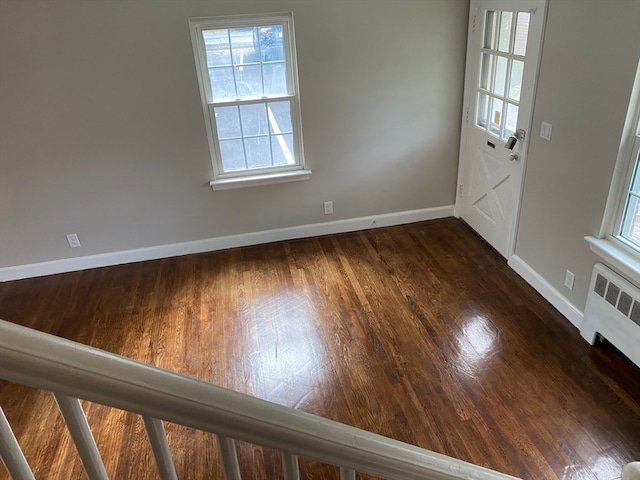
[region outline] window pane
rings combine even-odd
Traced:
[[[224,173],[225,172],[247,169],[246,168],[244,149],[242,140],[224,140],[220,142],[220,148]]]
[[[257,104],[255,105],[244,105],[240,106],[240,112],[243,136],[265,135],[269,133],[267,118],[266,108],[265,104]]]
[[[513,14],[512,12],[500,12],[500,22],[498,36],[498,50],[502,52],[509,52],[510,43],[511,35],[511,26]]]
[[[237,90],[239,99],[259,98],[263,96],[263,91],[262,74],[260,65],[241,65],[243,66],[238,66],[234,69],[236,76]]]
[[[288,165],[295,164],[294,150],[293,145],[293,135],[288,134],[286,135],[277,135],[271,137],[273,157],[273,165]]]
[[[278,102],[268,102],[268,116],[270,129],[270,133],[276,134],[285,133],[292,133],[291,110],[291,101],[282,101]]]
[[[491,121],[489,131],[499,136],[501,131],[502,121],[502,117],[503,101],[493,98],[492,103],[490,119]]]
[[[215,68],[209,68],[209,76],[210,78],[212,95],[214,100],[228,100],[236,98],[235,81],[234,83],[233,72],[231,67],[219,67]]]
[[[483,47],[487,49],[495,49],[495,34],[496,12],[494,11],[487,11],[485,16],[484,37]]]
[[[261,27],[246,27],[226,29],[215,29],[202,31],[213,101],[222,101],[259,98],[268,95],[291,95],[287,81],[287,68],[285,58],[283,25],[269,25]]]
[[[640,203],[637,196],[629,196],[626,208],[625,213],[622,231],[622,236],[627,239],[638,245],[640,244]]]
[[[489,90],[489,84],[491,80],[491,63],[494,56],[487,53],[483,53],[481,57],[481,69],[479,85],[482,89]]]
[[[207,65],[210,66],[218,66],[222,65],[227,66],[231,65],[230,49],[227,29],[221,29],[219,30],[207,30],[203,31],[203,36],[205,45]]]
[[[218,136],[221,140],[241,137],[240,120],[239,121],[238,107],[234,106],[229,107],[217,107],[214,109],[215,113],[215,117]]]
[[[244,140],[247,159],[247,168],[256,168],[272,166],[271,157],[271,151],[269,137],[267,136],[261,137],[247,138]]]
[[[284,53],[283,30],[282,25],[272,25],[260,27],[259,30],[260,50],[262,55],[262,61],[267,62],[284,60]]]
[[[516,101],[520,101],[520,96],[523,76],[524,62],[517,60],[513,60],[512,63],[510,75],[508,98]]]
[[[507,138],[515,133],[517,127],[518,113],[519,107],[513,104],[507,103],[506,108],[506,115],[505,128],[503,138]]]
[[[267,63],[262,66],[264,78],[264,95],[285,95],[289,93],[288,91],[286,73],[286,66],[285,62],[277,62],[273,63]]]
[[[477,101],[476,124],[486,129],[488,124],[487,121],[489,106],[489,96],[483,93],[479,93]]]
[[[638,172],[638,167],[639,169],[638,163],[640,163],[640,152],[636,161],[635,171],[632,183],[629,190],[637,195],[640,195],[640,175]]]
[[[504,96],[505,92],[506,80],[507,68],[508,60],[503,57],[496,57],[495,61],[496,65],[496,69],[494,83],[492,91],[498,95]]]
[[[530,13],[526,12],[518,12],[517,19],[517,23],[514,41],[514,45],[513,54],[525,56],[526,50],[530,18]]]
[[[640,247],[640,203],[638,200],[638,190],[640,190],[640,176],[638,173],[638,163],[640,163],[640,152],[636,158],[636,162],[632,182],[630,186],[630,192],[627,197],[627,202],[625,208],[620,231],[620,235]]]
[[[254,42],[254,27],[244,27],[240,28],[233,28],[229,30],[230,34],[233,61],[234,65],[243,65],[257,60],[256,51],[256,46]]]

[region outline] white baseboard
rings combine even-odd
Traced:
[[[581,327],[584,315],[581,311],[540,275],[517,255],[512,255],[508,262],[509,266],[550,303],[578,329]]]
[[[0,282],[29,278],[88,269],[205,252],[265,243],[361,230],[416,222],[452,216],[454,207],[448,204],[447,206],[438,207],[342,220],[248,233],[159,246],[51,261],[0,268]]]

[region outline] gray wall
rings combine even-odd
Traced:
[[[590,251],[583,237],[598,234],[604,211],[640,52],[640,0],[550,0],[528,160],[515,253],[579,309],[584,309],[593,264],[599,260]],[[539,138],[540,125],[543,120],[554,125],[551,142]],[[574,290],[570,291],[563,286],[566,268],[576,274]]]
[[[343,0],[135,1],[0,0],[0,267],[152,246],[347,218],[448,205],[454,202],[468,4],[467,0]],[[590,272],[595,260],[582,236],[598,234],[640,49],[640,0],[549,0],[549,11],[515,253],[579,308],[584,307]],[[214,193],[207,187],[212,175],[186,18],[191,16],[289,10],[295,14],[306,159],[314,173],[310,181]],[[542,120],[554,124],[551,143],[537,135]],[[78,232],[84,247],[70,251],[64,234]],[[562,287],[566,268],[577,274],[573,292]],[[322,200],[334,200],[336,214],[326,218],[322,213]]]
[[[0,0],[0,267],[139,248],[349,218],[449,205],[454,203],[469,0],[291,0],[185,1],[164,0],[102,1]],[[314,172],[310,181],[213,193],[208,186],[212,174],[187,19],[196,16],[286,11],[294,11],[307,166]],[[71,250],[66,243],[65,233],[78,233],[83,248]],[[334,200],[335,215],[323,216],[322,201]]]

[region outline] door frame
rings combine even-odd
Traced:
[[[467,88],[473,75],[468,67],[469,58],[473,53],[473,34],[476,22],[480,22],[478,28],[482,28],[483,17],[477,12],[480,8],[476,5],[486,0],[470,0],[465,63],[465,71],[462,114],[458,166],[454,212],[454,216],[459,219],[461,218],[462,203],[465,173],[464,155],[466,155],[467,129],[473,127],[469,122],[470,114],[470,108],[473,103],[472,96],[475,96],[475,88]],[[509,260],[515,252],[515,248],[519,223],[525,177],[531,137],[534,133],[533,120],[537,95],[537,90],[544,47],[549,0],[539,0],[542,4],[542,28],[538,56],[534,61],[536,68],[532,90],[532,103],[528,121],[529,127],[522,148],[523,157],[522,174],[514,199],[516,203],[508,234],[509,236],[506,259]],[[506,11],[509,3],[517,2],[517,0],[490,0],[496,3],[504,3]]]

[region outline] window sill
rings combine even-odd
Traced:
[[[601,258],[607,264],[614,269],[618,271],[630,281],[640,286],[640,258],[622,245],[618,245],[616,241],[612,239],[600,239],[590,236],[586,236],[585,239],[590,245],[591,251]]]
[[[308,180],[312,174],[312,170],[299,170],[248,176],[228,178],[217,180],[210,181],[211,190],[217,191],[257,186]]]

